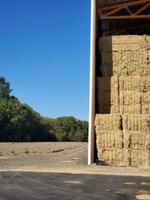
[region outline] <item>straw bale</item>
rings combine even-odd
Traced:
[[[148,150],[137,150],[125,149],[123,150],[124,154],[123,153],[124,157],[124,161],[123,159],[124,166],[142,167],[150,167],[150,151]]]
[[[123,105],[115,104],[110,106],[108,107],[110,107],[109,110],[111,114],[117,114],[117,113],[122,115],[125,114],[141,114],[142,112],[142,108],[141,104],[131,105]]]
[[[142,67],[142,71],[140,75],[143,76],[150,76],[150,63],[146,63],[148,64],[143,64]]]
[[[98,106],[100,106],[109,105],[109,106],[114,104],[118,104],[119,102],[118,90],[117,92],[112,90],[113,91],[98,93],[97,96],[97,102]]]
[[[148,92],[143,92],[142,95],[142,104],[150,104],[150,91]]]
[[[140,114],[124,114],[123,117],[123,130],[127,130],[138,131],[142,131],[142,115]]]
[[[123,137],[124,141],[123,142],[125,150],[126,149],[130,148],[131,142],[131,131],[124,131],[123,129]]]
[[[123,146],[123,132],[121,131],[116,130],[118,131],[97,131],[96,134],[96,138],[98,150],[100,148],[117,148],[121,149]]]
[[[145,150],[146,151],[140,150],[131,150],[131,166],[138,167],[149,167],[150,165],[150,152],[148,149],[147,151]]]
[[[98,155],[99,160],[101,160],[108,164],[113,165],[123,165],[123,150],[121,149],[109,149],[101,148],[100,150],[99,148]]]
[[[142,49],[146,50],[149,49],[150,45],[150,36],[129,35],[122,35],[120,36],[109,36],[101,37],[99,41],[99,47],[101,51],[111,51],[109,50],[116,51],[120,51],[122,50],[127,51],[140,50],[138,49],[144,50]]]
[[[142,114],[150,114],[150,104],[142,104]]]
[[[137,167],[141,166],[144,166],[142,152],[142,150],[131,150],[131,156],[130,154],[131,160],[131,166],[135,167],[139,166]]]
[[[150,115],[146,114],[143,114],[142,117],[142,130],[148,132],[150,132]]]
[[[150,91],[150,76],[145,76],[147,77],[142,77],[140,78],[140,82],[142,90],[143,91],[145,92]]]
[[[147,51],[147,62],[150,63],[150,47]]]
[[[119,64],[115,66],[113,63],[108,65],[104,64],[103,63],[100,67],[100,70],[102,74],[102,76],[106,77],[113,76],[150,76],[150,64],[136,63],[127,63],[122,61],[121,63],[121,60]]]
[[[120,108],[119,104],[113,104],[115,105],[111,105],[110,108],[110,113],[113,114],[119,114],[120,112]]]
[[[130,76],[138,76],[138,75],[142,76],[146,74],[143,74],[143,63],[140,63],[136,62],[134,63],[127,63],[123,64],[126,66],[123,66],[127,68],[127,75]]]
[[[103,92],[108,92],[112,90],[118,90],[119,82],[118,77],[116,76],[112,76],[114,77],[105,77],[97,78],[97,89],[100,93]]]
[[[131,153],[131,150],[127,148],[123,149],[123,166],[130,166],[131,164],[131,155],[130,157]]]
[[[144,140],[144,149],[149,150],[150,150],[150,133],[148,133],[146,132],[144,136],[145,137]]]
[[[139,131],[123,131],[124,139],[124,148],[136,150],[150,150],[150,133]]]
[[[144,163],[144,167],[150,167],[150,150],[146,151],[143,151]]]
[[[150,132],[150,115],[146,114],[124,114],[123,117],[123,130],[127,130],[138,131]]]
[[[125,66],[121,64],[116,67],[111,64],[109,65],[102,65],[100,66],[100,70],[102,74],[102,76],[106,77],[115,76],[127,76],[128,74],[127,69],[128,68],[124,67]]]
[[[96,114],[95,125],[96,125],[96,129],[97,131],[100,130],[120,130],[122,124],[122,120],[120,115],[118,114]]]
[[[142,77],[144,76],[120,76],[119,79],[119,89],[122,90],[129,90],[127,91],[133,90],[141,92],[146,92],[150,91],[150,76]]]
[[[141,84],[140,80],[141,82],[141,77],[139,76],[120,76],[119,79],[119,90],[128,91],[133,91],[131,90],[137,91],[141,91]]]
[[[109,113],[110,111],[110,105],[118,103],[117,104],[119,103],[118,81],[118,77],[104,77],[102,78],[97,78],[97,106],[99,111],[100,109],[100,113]]]
[[[131,105],[140,104],[142,99],[142,93],[137,91],[131,91],[125,90],[127,91],[122,90],[124,91],[120,91],[119,98],[119,103],[122,105]]]
[[[141,114],[142,112],[142,108],[141,104],[138,104],[134,105],[120,105],[119,108],[120,114]]]
[[[146,50],[142,50],[138,49],[140,50],[128,50],[108,51],[101,51],[101,65],[104,66],[112,66],[116,68],[119,65],[123,67],[124,66],[130,66],[129,71],[133,69],[130,67],[135,66],[136,68],[136,64],[140,64],[142,66],[143,64],[148,65],[149,63],[147,61],[147,52]],[[138,67],[137,69],[139,69]]]
[[[125,36],[121,37],[121,38],[117,36],[107,37],[102,37],[100,40],[99,44],[101,56],[101,67],[102,74],[103,76],[122,75],[132,75],[136,76],[137,75],[146,76],[150,75],[150,50],[149,52],[150,45],[149,36],[141,36],[143,37],[137,36],[132,36],[134,35],[130,36]]]

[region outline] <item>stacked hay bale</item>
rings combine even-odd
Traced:
[[[150,36],[134,36],[129,35],[127,36],[122,36],[102,37],[99,44],[101,56],[102,59],[100,68],[102,77],[97,78],[97,112],[95,125],[96,127],[96,133],[98,154],[98,158],[109,164],[127,166],[150,166]]]

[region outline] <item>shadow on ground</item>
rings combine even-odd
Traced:
[[[68,200],[92,200],[90,199],[97,200],[123,200],[144,199],[141,197],[150,197],[150,178],[138,177],[113,176],[95,175],[64,174],[56,173],[38,173],[16,172],[0,172],[0,200],[28,200],[26,199],[33,200],[31,199],[40,200],[46,200],[50,199],[61,200],[59,199]]]

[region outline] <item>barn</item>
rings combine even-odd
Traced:
[[[150,167],[150,0],[91,0],[91,36],[90,69],[90,82],[89,115],[89,130],[88,153],[88,165],[94,163],[97,159],[109,165],[122,166]]]

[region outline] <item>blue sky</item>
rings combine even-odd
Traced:
[[[74,116],[80,119],[88,120],[88,99],[89,93],[88,89],[89,79],[89,52],[90,18],[90,0],[35,0],[0,0],[0,75],[5,76],[10,83],[13,90],[12,94],[18,97],[22,103],[26,103],[33,107],[38,112],[45,116],[51,117],[66,116]]]

